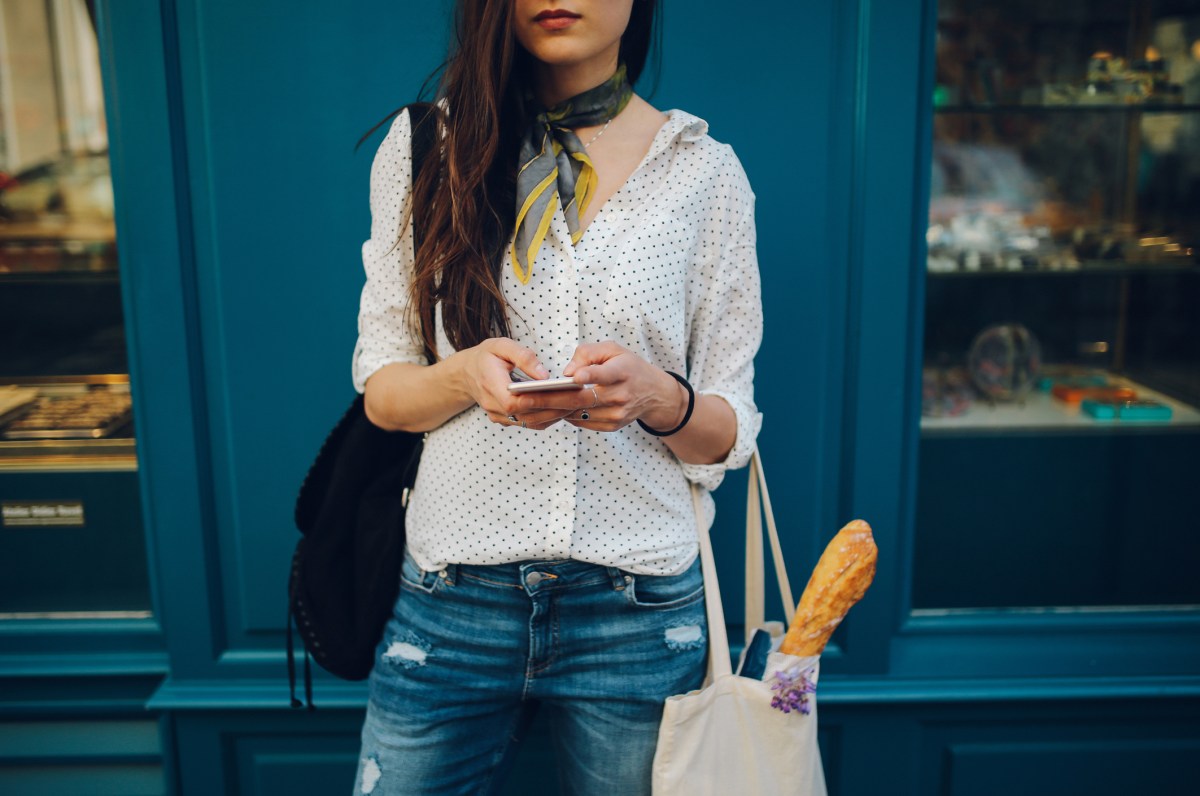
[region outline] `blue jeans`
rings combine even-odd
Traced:
[[[370,695],[354,794],[442,796],[496,792],[501,788],[506,757],[535,705],[548,714],[565,794],[649,794],[651,768],[664,698],[700,687],[705,673],[707,633],[700,560],[675,576],[642,576],[575,560],[529,561],[493,566],[451,565],[441,572],[422,572],[406,553],[399,598],[380,645],[369,683]]]

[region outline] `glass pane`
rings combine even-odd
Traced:
[[[918,507],[913,600],[916,609],[1200,604],[1200,493],[1193,484],[1200,450],[1200,3],[1136,0],[1048,3],[1026,0],[944,0],[938,13]]]
[[[138,507],[137,474],[102,85],[93,10],[82,0],[0,0],[0,504],[0,618],[88,613],[95,615],[148,612],[149,598],[145,551]]]

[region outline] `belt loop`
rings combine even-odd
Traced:
[[[446,566],[445,570],[447,574],[446,578],[447,584],[453,586],[458,580],[458,570],[460,565],[457,563],[451,563]]]
[[[619,591],[623,591],[626,587],[628,583],[625,574],[619,568],[608,566],[606,570],[610,578],[614,590]]]

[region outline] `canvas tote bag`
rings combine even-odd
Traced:
[[[733,671],[711,540],[701,520],[699,491],[693,487],[706,596],[709,643],[709,670],[702,689],[666,699],[653,768],[652,785],[655,796],[713,796],[742,793],[758,796],[825,796],[826,788],[817,741],[817,694],[808,694],[808,714],[796,710],[786,713],[770,705],[778,692],[769,685],[776,672],[804,672],[814,685],[819,674],[819,657],[800,658],[771,651],[762,680],[740,676]],[[765,509],[767,528],[786,619],[790,624],[796,605],[791,594],[760,457],[756,449],[751,459],[747,506],[746,613],[747,641],[756,628],[764,626],[764,574],[761,509]]]

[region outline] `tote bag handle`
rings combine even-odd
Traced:
[[[765,619],[765,598],[764,555],[762,545],[762,517],[765,512],[767,528],[782,605],[785,627],[790,626],[796,606],[788,578],[761,457],[756,447],[751,459],[748,483],[746,549],[745,558],[745,643],[749,643],[756,628],[763,626]]]
[[[746,536],[746,609],[747,637],[763,622],[765,589],[762,538],[761,511],[765,508],[769,535],[777,578],[784,604],[785,620],[790,623],[795,607],[786,571],[759,453],[756,448],[751,457],[748,497]],[[714,556],[709,531],[703,522],[700,487],[693,485],[692,494],[704,581],[709,640],[708,685],[721,675],[732,675],[732,663]]]

